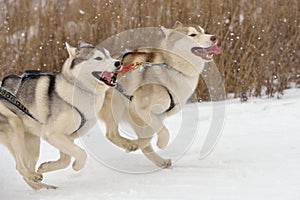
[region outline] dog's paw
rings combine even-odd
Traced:
[[[48,189],[46,190],[52,189],[56,189],[59,187],[52,185],[50,185],[42,183],[32,183],[30,184],[29,184],[31,188],[33,188],[35,190]]]
[[[38,168],[37,172],[40,173],[45,173],[49,171],[49,167],[48,167],[51,162],[45,162],[41,164]]]
[[[39,173],[32,173],[31,178],[30,176],[30,180],[33,182],[36,182],[37,183],[42,181],[43,179],[43,175]]]
[[[57,189],[58,187],[51,185],[46,184],[39,182],[33,182],[27,178],[23,177],[25,178],[23,178],[24,180],[31,188],[35,190],[46,189]]]
[[[124,148],[126,152],[132,152],[137,150],[138,148],[139,150],[139,145],[135,143],[130,141],[131,142],[129,142],[125,144],[123,144],[123,148]]]
[[[78,161],[74,161],[72,165],[73,170],[78,171],[82,169],[84,166],[86,164]]]
[[[161,168],[170,168],[172,166],[172,162],[171,159],[165,159],[161,160],[161,161],[156,163],[157,166]]]
[[[24,179],[29,180],[27,181],[32,182],[37,183],[42,181],[43,179],[43,175],[39,173],[33,172],[30,172],[26,173],[26,175],[23,175]]]
[[[46,190],[53,189],[57,189],[58,187],[57,186],[45,184],[41,183],[44,189],[48,189]]]
[[[73,163],[72,166],[73,170],[78,171],[82,169],[85,165],[87,157],[86,153],[84,151],[84,153],[81,157],[80,159],[76,159]]]

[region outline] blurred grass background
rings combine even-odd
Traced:
[[[213,33],[219,37],[221,47],[223,51],[221,55],[215,57],[215,62],[224,79],[226,93],[244,100],[251,96],[257,96],[266,95],[270,97],[281,97],[284,89],[292,87],[299,87],[300,83],[300,21],[300,14],[299,0],[175,0],[93,0],[87,1],[81,0],[0,0],[0,46],[1,50],[0,57],[0,78],[12,73],[21,75],[25,69],[54,69],[59,70],[67,56],[64,43],[68,42],[76,47],[78,40],[83,40],[97,45],[103,40],[122,31],[140,27],[159,26],[172,27],[177,19],[186,24],[199,24],[209,33]],[[208,90],[202,77],[200,78],[198,87],[193,99],[199,101],[209,100]],[[211,80],[215,77],[208,64],[203,74]]]

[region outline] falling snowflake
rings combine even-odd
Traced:
[[[86,13],[82,10],[80,9],[79,9],[79,13],[83,15]]]

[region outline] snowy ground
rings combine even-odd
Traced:
[[[70,168],[44,175],[44,182],[59,186],[58,190],[51,190],[33,191],[24,183],[14,167],[14,161],[4,147],[0,146],[1,159],[0,164],[0,199],[26,199],[30,200],[39,199],[43,200],[64,199],[84,199],[88,200],[111,199],[202,199],[207,200],[244,199],[300,200],[300,126],[299,122],[300,116],[300,89],[287,90],[282,99],[251,99],[246,103],[241,104],[238,100],[226,100],[226,120],[221,139],[212,154],[203,160],[199,160],[199,152],[203,140],[201,136],[196,139],[189,150],[175,163],[173,168],[150,173],[138,174],[122,173],[111,169],[101,164],[90,156],[84,169],[80,172],[75,172]],[[57,152],[43,142],[40,162],[57,158]],[[200,120],[199,134],[206,131],[212,122],[204,117]],[[205,117],[210,104],[201,104],[199,109],[203,111]],[[142,163],[136,163],[137,167],[153,165],[146,160]],[[168,122],[176,128],[176,118]],[[133,165],[120,160],[121,164]],[[104,151],[104,155],[110,155],[108,151]],[[188,105],[187,111],[192,110]]]

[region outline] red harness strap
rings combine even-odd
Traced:
[[[127,65],[124,65],[121,70],[119,70],[113,73],[116,73],[114,74],[124,73],[137,69],[142,66],[149,64],[148,62],[138,62],[134,63],[131,63]]]
[[[123,66],[121,70],[119,70],[116,72],[114,72],[118,74],[121,73],[125,73],[129,71],[135,70],[136,69],[136,65],[134,63],[130,63],[130,64]]]

